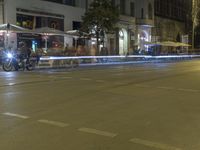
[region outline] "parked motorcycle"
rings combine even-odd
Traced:
[[[27,69],[29,71],[33,70],[35,66],[35,62],[33,60],[26,58],[20,59],[19,55],[18,55],[14,53],[9,52],[5,52],[4,59],[3,57],[2,67],[4,71],[8,72],[13,70],[14,69],[18,71],[20,69],[24,70]]]

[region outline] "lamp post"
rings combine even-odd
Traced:
[[[192,49],[194,49],[195,39],[195,28],[197,24],[198,26],[198,22],[197,22],[199,17],[198,14],[200,13],[199,0],[193,0],[192,3]]]

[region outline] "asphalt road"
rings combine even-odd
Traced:
[[[121,66],[89,67],[75,69],[49,70],[39,70],[31,72],[6,72],[0,71],[0,150],[200,150],[200,62],[199,60],[174,63],[167,63],[137,64]]]

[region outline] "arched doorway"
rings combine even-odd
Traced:
[[[139,48],[141,52],[144,52],[146,50],[145,43],[149,41],[148,34],[147,32],[143,30],[142,32],[141,30],[140,36],[140,40],[139,38],[140,42],[140,48]]]
[[[127,48],[128,46],[127,47],[128,43],[128,34],[126,30],[125,29],[121,29],[119,32],[119,55],[123,55],[127,54],[128,50]]]

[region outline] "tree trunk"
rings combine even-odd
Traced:
[[[97,30],[96,35],[97,47],[97,55],[99,55],[100,51],[100,47],[99,36],[99,32]]]

